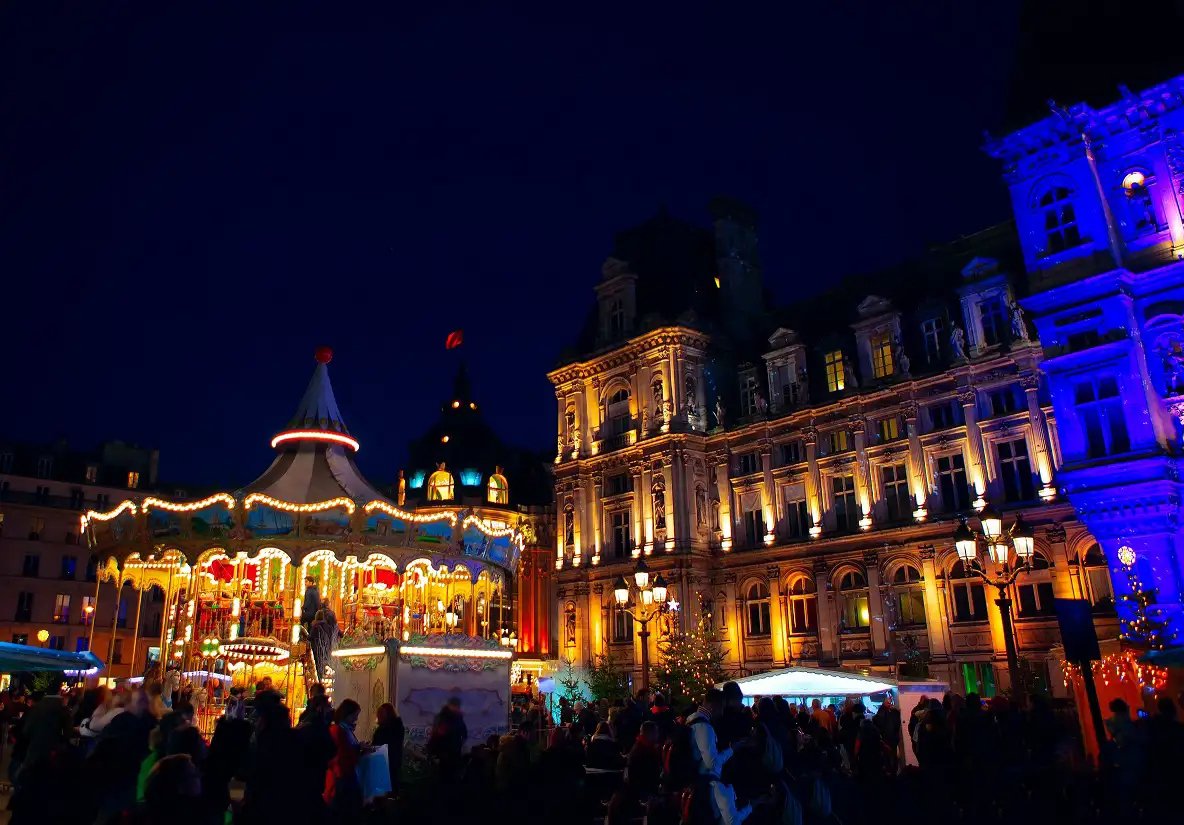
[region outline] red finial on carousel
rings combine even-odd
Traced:
[[[317,348],[315,352],[315,359],[318,363],[325,364],[329,363],[332,359],[333,353],[332,349],[326,346],[322,346]]]

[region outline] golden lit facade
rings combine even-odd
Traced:
[[[1100,637],[1114,637],[1118,630],[1106,560],[1054,484],[1060,459],[1055,420],[1040,381],[1041,348],[1018,319],[1013,336],[997,308],[1015,306],[1009,283],[992,262],[977,259],[963,271],[954,311],[930,317],[874,295],[860,303],[839,344],[828,338],[811,347],[792,329],[777,327],[759,355],[728,373],[718,368],[712,337],[685,325],[663,326],[625,338],[550,372],[559,405],[555,465],[559,654],[585,665],[604,652],[637,670],[642,636],[613,599],[613,582],[644,556],[652,574],[661,573],[682,610],[663,619],[655,634],[693,628],[702,614],[720,635],[730,668],[746,675],[792,664],[839,665],[907,675],[927,670],[959,690],[989,694],[1008,685],[1005,645],[996,591],[969,573],[955,551],[954,530],[990,502],[1010,524],[1019,513],[1036,533],[1032,568],[1010,588],[1019,654],[1054,688],[1062,687],[1058,672],[1048,680],[1045,662],[1060,640],[1053,598],[1090,599]],[[604,316],[636,301],[627,265],[614,260],[599,288],[602,325],[631,326]],[[914,351],[915,372],[901,340],[922,344],[936,326],[929,353]],[[613,297],[614,284],[624,284],[625,300]],[[656,662],[656,637],[648,656]]]

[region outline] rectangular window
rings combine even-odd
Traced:
[[[52,457],[43,456],[38,459],[37,470],[37,477],[42,478],[47,478],[51,476],[53,467],[53,461]]]
[[[18,645],[28,645],[28,634],[12,634],[12,643]]]
[[[1104,376],[1099,379],[1078,383],[1075,388],[1075,403],[1085,442],[1088,458],[1096,458],[1130,451],[1130,442],[1122,406],[1117,379],[1112,376]]]
[[[758,391],[758,382],[756,377],[752,375],[741,376],[740,383],[740,411],[741,417],[751,416],[757,412],[757,404],[756,400]]]
[[[1022,584],[1017,587],[1018,595],[1018,614],[1022,617],[1029,617],[1043,615],[1051,615],[1055,613],[1054,593],[1052,582],[1038,582],[1034,584]]]
[[[162,620],[162,616],[159,612],[150,617],[147,635],[155,637],[159,637],[161,632]]]
[[[34,596],[33,592],[23,591],[18,594],[18,597],[15,614],[15,621],[20,622],[30,622],[33,608]]]
[[[630,511],[619,510],[611,513],[610,520],[610,538],[612,545],[612,554],[615,559],[623,559],[629,555]]]
[[[901,428],[899,419],[895,417],[883,419],[879,422],[879,436],[881,442],[888,442],[898,440],[901,436]]]
[[[91,582],[95,582],[97,579],[97,561],[92,558],[88,560],[86,570],[86,581]]]
[[[1002,343],[1004,334],[1008,327],[1005,311],[1001,297],[997,296],[979,302],[980,321],[982,326],[984,344],[991,346]]]
[[[61,559],[61,567],[60,578],[64,580],[74,580],[76,575],[77,557],[73,556],[63,556]]]
[[[123,640],[118,638],[114,640],[112,659],[112,664],[122,664]]]
[[[751,548],[760,546],[765,533],[765,526],[760,508],[743,512],[742,517],[742,522],[745,538],[746,546]]]
[[[110,510],[110,498],[109,494],[103,493],[101,494],[96,494],[96,508],[105,512]]]
[[[964,464],[964,456],[960,453],[943,456],[936,459],[936,475],[944,509],[948,512],[955,512],[966,510],[970,505],[970,496]]]
[[[879,378],[888,377],[894,373],[894,366],[892,348],[892,337],[890,332],[885,331],[871,336],[870,341],[872,364],[874,377]]]
[[[887,506],[889,522],[895,522],[905,521],[910,518],[912,510],[912,501],[909,490],[907,468],[904,463],[892,465],[886,465],[881,468],[881,472],[884,486],[884,495]]]
[[[921,326],[927,363],[936,364],[940,361],[941,347],[941,339],[943,331],[943,323],[941,318],[933,318],[923,322]]]
[[[849,431],[845,429],[834,431],[829,434],[830,454],[834,454],[844,452],[851,449],[852,441]]]
[[[52,621],[55,623],[68,623],[69,619],[71,596],[67,594],[58,593],[55,598],[54,612]]]
[[[138,488],[140,477],[140,473],[132,471],[127,474],[127,485],[129,489],[134,489]]]
[[[779,465],[786,466],[796,464],[802,462],[805,458],[802,448],[801,442],[795,440],[779,445]]]
[[[95,597],[91,596],[83,596],[82,603],[82,623],[88,626],[92,623],[95,610]]]
[[[619,473],[605,476],[604,485],[604,496],[612,496],[624,494],[630,491],[631,482],[630,484],[631,475],[628,473]]]
[[[13,454],[10,452],[0,453],[0,473],[9,473],[12,471],[13,461]]]
[[[47,642],[48,649],[59,651],[63,651],[65,649],[66,641],[66,636],[62,635],[51,635]]]
[[[80,489],[72,489],[70,495],[70,508],[76,510],[80,510],[84,509],[85,497],[84,492]]]
[[[613,641],[619,643],[632,641],[633,637],[633,617],[622,609],[614,609],[613,637]]]
[[[922,587],[908,587],[897,590],[898,623],[903,626],[916,626],[925,624],[924,593]]]
[[[126,628],[127,624],[128,601],[121,596],[118,604],[117,623],[117,628],[122,629]]]
[[[24,556],[22,571],[22,575],[26,577],[38,577],[40,560],[39,554],[29,553]]]
[[[954,593],[955,621],[983,621],[987,619],[986,596],[983,584],[975,582],[956,582],[952,584]]]
[[[40,540],[45,527],[45,520],[39,517],[35,517],[31,519],[29,535],[28,536],[29,540]]]
[[[1003,483],[1005,500],[1010,503],[1032,501],[1035,497],[1034,484],[1029,460],[1026,439],[997,443],[997,456],[1000,475]]]
[[[85,636],[81,636],[76,640],[75,651],[77,653],[83,653],[89,651],[89,639]]]
[[[791,633],[800,634],[815,633],[817,626],[817,611],[816,598],[812,593],[806,596],[791,596]]]
[[[870,616],[868,596],[866,591],[859,591],[854,593],[844,594],[842,598],[842,608],[841,625],[843,631],[856,631],[867,628],[870,623]]]
[[[845,377],[844,370],[843,355],[841,351],[838,350],[826,353],[825,362],[828,392],[834,392],[842,391],[845,386]]]
[[[802,498],[786,502],[788,532],[790,537],[797,539],[805,538],[808,534],[810,525],[806,500]]]
[[[759,455],[754,452],[741,454],[738,457],[738,475],[748,475],[758,472],[760,469]]]
[[[1018,406],[1015,391],[1011,388],[1005,388],[992,391],[989,395],[992,416],[1000,416],[1018,411]]]
[[[932,406],[929,410],[933,430],[941,430],[950,428],[957,425],[957,418],[952,401]]]
[[[989,662],[981,662],[977,663],[962,663],[962,670],[966,694],[977,693],[980,698],[989,698],[994,697],[996,693],[993,668]]]
[[[841,531],[853,531],[857,529],[861,516],[856,500],[854,479],[853,475],[832,476],[832,489],[837,529]]]
[[[95,483],[97,479],[98,466],[93,464],[86,467],[85,476],[85,480],[89,483]]]

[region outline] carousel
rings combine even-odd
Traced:
[[[99,579],[135,589],[136,627],[144,597],[163,599],[165,610],[159,639],[139,643],[158,646],[165,680],[195,673],[202,686],[253,685],[268,677],[292,708],[303,706],[305,686],[316,681],[332,685],[334,648],[378,645],[438,634],[463,634],[510,647],[516,638],[511,612],[513,579],[523,547],[523,530],[506,516],[503,481],[489,487],[489,507],[466,498],[462,507],[444,491],[428,506],[406,511],[369,484],[354,463],[360,443],[350,434],[337,407],[328,374],[331,350],[318,349],[316,370],[292,421],[271,439],[276,459],[258,479],[241,489],[213,494],[199,501],[173,501],[152,496],[126,499],[107,512],[86,512],[81,528],[99,562]]]

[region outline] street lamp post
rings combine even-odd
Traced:
[[[630,582],[623,576],[619,576],[614,586],[614,596],[619,608],[630,615],[640,626],[642,668],[641,683],[642,690],[649,690],[649,656],[648,639],[650,634],[648,628],[650,621],[659,616],[678,609],[678,603],[669,594],[666,582],[660,574],[651,581],[649,571],[643,558],[639,558],[633,576],[637,594],[637,600],[631,604]]]
[[[1019,514],[1010,530],[1004,533],[1001,516],[989,504],[979,515],[981,532],[971,530],[965,519],[956,530],[954,536],[956,550],[966,569],[980,577],[985,583],[995,588],[998,596],[995,602],[1000,609],[1012,694],[1017,697],[1023,696],[1023,687],[1019,672],[1018,657],[1011,611],[1012,602],[1008,590],[1020,574],[1031,571],[1030,560],[1034,551],[1034,534]],[[989,572],[979,561],[979,538],[986,543],[989,555],[995,569]],[[1014,565],[1010,563],[1010,552],[1013,546],[1017,560]]]

